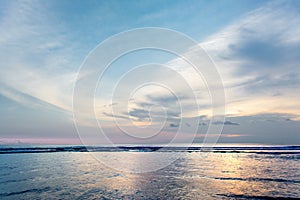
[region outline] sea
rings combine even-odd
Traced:
[[[15,145],[11,146],[5,145],[0,145],[0,199],[121,199],[263,199],[300,199],[300,145],[221,144],[216,146],[203,148],[194,145],[189,147],[179,146],[164,147],[160,146],[146,146],[124,145],[111,147],[107,146],[90,146],[52,145]]]

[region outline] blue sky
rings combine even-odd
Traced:
[[[135,28],[152,27],[159,27],[171,29],[181,32],[194,39],[208,54],[214,62],[223,81],[226,97],[226,122],[219,142],[288,143],[300,143],[300,105],[299,101],[300,85],[300,5],[299,1],[181,1],[56,1],[15,1],[1,0],[0,5],[0,111],[0,139],[1,143],[80,143],[74,125],[72,111],[72,92],[78,71],[86,56],[102,41],[115,34]],[[174,133],[179,122],[178,116],[183,117],[186,123],[202,115],[200,129],[195,141],[201,142],[210,119],[209,98],[207,91],[200,94],[202,110],[196,111],[191,109],[189,97],[177,82],[178,78],[174,77],[167,77],[184,97],[183,106],[188,109],[189,113],[179,113],[177,103],[170,94],[148,87],[137,97],[140,101],[126,111],[122,102],[116,102],[117,115],[121,119],[129,118],[135,120],[134,125],[149,123],[146,110],[154,103],[163,105],[171,116],[166,123],[165,134],[160,137],[151,139],[150,142],[157,143],[168,141],[168,137]],[[132,67],[151,62],[166,64],[181,71],[182,77],[189,79],[190,83],[196,87],[198,78],[194,77],[185,62],[165,52],[146,50],[125,56],[112,65],[104,78],[107,92],[118,81],[121,75]],[[109,96],[96,96],[98,119],[105,122],[105,129],[116,143],[141,142],[122,135],[115,126],[109,112]],[[93,133],[96,128],[85,122],[79,125],[86,131],[85,136],[94,142]],[[148,74],[155,80],[162,79],[164,74],[159,70],[150,70]],[[162,110],[153,110],[154,120],[161,121]],[[121,88],[123,92],[132,86],[127,81]],[[188,130],[182,140],[189,137]]]

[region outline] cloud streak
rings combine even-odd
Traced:
[[[1,61],[0,72],[0,91],[3,95],[26,105],[29,101],[33,104],[42,102],[67,111],[71,111],[71,103],[70,98],[72,90],[72,85],[76,75],[75,71],[68,70],[72,64],[70,57],[68,56],[69,50],[66,46],[66,42],[62,33],[62,28],[51,15],[45,7],[34,1],[23,1],[21,2],[14,2],[8,4],[7,15],[2,18],[0,25],[0,33],[1,37],[0,42]],[[32,99],[39,99],[37,101]]]

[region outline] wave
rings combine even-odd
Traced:
[[[231,177],[213,177],[213,179],[220,180],[226,180],[241,181],[258,182],[273,182],[290,183],[299,184],[300,182],[300,180],[292,180],[282,179],[262,178],[247,178]]]
[[[21,195],[22,193],[22,195],[26,193],[36,193],[38,194],[42,192],[46,192],[50,190],[50,187],[44,187],[46,188],[38,189],[30,189],[16,192],[6,193],[2,193],[1,192],[0,197],[6,197],[16,195]]]
[[[237,198],[240,199],[261,199],[265,200],[282,199],[300,199],[300,198],[290,197],[280,197],[264,196],[260,196],[246,195],[230,194],[216,194],[219,196],[226,197],[232,199],[232,198],[237,199]]]
[[[74,146],[46,147],[48,146],[40,147],[0,147],[0,154],[6,154],[29,153],[45,153],[68,152],[191,152],[201,152],[224,153],[244,153],[267,154],[300,154],[300,146],[291,146],[239,146],[233,147],[235,146],[225,147],[226,146],[218,147],[180,147],[176,146],[172,147],[168,146],[169,147],[159,146],[123,146],[111,147],[105,146],[107,147],[97,146]]]

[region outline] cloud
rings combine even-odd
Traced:
[[[205,126],[208,125],[204,122],[201,122],[200,121],[199,126]]]
[[[221,136],[221,137],[230,138],[240,137],[244,137],[248,135],[236,134],[224,134],[222,135]]]
[[[168,125],[173,128],[179,127],[179,125],[178,124],[174,124],[172,123]]]
[[[184,99],[188,99],[189,98],[182,95],[177,94],[176,96],[172,94],[163,94],[161,95],[153,94],[151,95],[147,95],[147,97],[149,101],[154,103],[155,104],[175,104],[177,103],[179,99],[184,100]]]
[[[299,105],[300,91],[300,73],[298,69],[300,60],[300,39],[299,35],[300,29],[300,18],[299,5],[294,1],[276,1],[265,4],[267,5],[250,12],[243,17],[219,32],[209,37],[201,44],[212,58],[216,64],[224,82],[227,101],[227,114],[244,115],[252,115],[260,113],[277,112],[285,113],[287,112],[300,115]]]
[[[214,61],[219,71],[224,83],[227,105],[226,114],[229,115],[243,116],[274,112],[283,113],[289,113],[300,115],[299,93],[300,73],[298,69],[300,46],[300,38],[298,33],[300,32],[300,20],[299,5],[294,5],[294,1],[287,2],[273,2],[265,4],[264,6],[248,13],[233,23],[222,30],[212,35],[202,42],[200,44]],[[173,69],[177,70],[181,77],[183,77],[191,87],[195,95],[200,108],[199,110],[189,108],[191,96],[187,96],[180,101],[185,101],[184,107],[186,113],[189,113],[189,117],[193,117],[202,113],[209,116],[211,115],[211,97],[203,79],[193,71],[189,65],[183,59],[177,58],[166,63]],[[140,104],[142,106],[150,106],[153,100],[172,109],[169,104],[175,102],[175,98],[170,96],[166,96],[162,93],[157,96],[148,96],[148,99]],[[176,88],[177,84],[176,78],[168,77],[168,79]],[[157,76],[164,74],[157,72]],[[181,90],[183,95],[185,95],[183,90]]]
[[[291,124],[297,130],[297,121],[300,115],[300,86],[300,74],[299,70],[300,56],[300,22],[299,5],[295,1],[279,2],[275,1],[267,4],[260,8],[250,12],[228,26],[204,40],[200,44],[213,60],[217,67],[224,83],[226,95],[228,120],[224,121],[225,129],[229,135],[234,131],[240,131],[244,134],[252,135],[251,131],[256,130],[260,134],[265,130],[265,138],[268,138],[267,134],[274,132],[277,139],[281,137],[279,131],[284,131],[283,127],[287,128],[291,136],[293,130],[286,126]],[[73,37],[68,38],[67,32],[71,32],[60,19],[51,14],[47,7],[37,2],[24,1],[10,3],[0,23],[0,93],[13,100],[27,106],[40,106],[45,109],[51,107],[71,113],[72,109],[72,89],[79,63],[76,54],[76,42]],[[143,71],[143,76],[134,75],[122,82],[119,94],[127,97],[135,88],[134,84],[146,80],[159,81],[174,88],[175,96],[164,88],[147,87],[138,95],[110,105],[111,95],[95,96],[96,117],[111,124],[115,117],[124,121],[147,121],[151,118],[153,124],[166,120],[171,128],[178,127],[179,118],[186,120],[203,115],[199,124],[204,130],[207,126],[211,114],[211,97],[203,77],[195,73],[190,65],[182,59],[178,58],[165,63],[172,69],[168,71],[160,69],[149,68]],[[113,76],[108,76],[105,90],[109,90],[115,80]],[[277,116],[269,116],[263,119],[262,113],[273,113]],[[194,107],[194,95],[199,107]],[[88,113],[87,120],[95,116]],[[117,70],[125,69],[121,64]],[[263,127],[263,123],[267,123],[270,127]],[[271,121],[279,122],[280,126]],[[111,109],[115,109],[114,116]]]
[[[227,125],[236,125],[234,126],[239,125],[241,124],[238,123],[229,121],[221,122],[220,121],[212,123],[216,125],[222,124]]]
[[[229,117],[228,120],[236,122],[240,124],[239,126],[225,126],[222,134],[238,134],[248,136],[246,137],[229,138],[226,140],[220,139],[220,142],[237,142],[260,143],[292,144],[296,141],[300,139],[298,132],[300,125],[299,121],[294,120],[292,121],[286,121],[286,119],[297,115],[284,114],[280,113],[270,113],[268,114],[258,114],[254,115],[244,116]]]
[[[114,118],[126,119],[127,121],[128,117],[127,116],[117,115],[111,114],[104,112],[103,111],[103,115],[104,115],[111,118],[116,119]]]
[[[52,104],[55,108],[70,112],[71,110],[71,101],[72,87],[77,73],[69,69],[73,64],[70,58],[71,53],[66,41],[62,32],[64,29],[54,16],[50,15],[46,7],[34,1],[24,1],[20,2],[16,1],[6,5],[6,14],[1,18],[0,29],[0,33],[1,37],[0,42],[0,57],[2,61],[0,65],[0,90],[1,94],[24,105],[29,104],[34,105],[43,102],[50,108]]]
[[[148,120],[150,116],[148,115],[151,114],[147,111],[143,109],[134,109],[130,111],[129,110],[128,115],[135,118],[140,121],[142,121],[146,119]],[[125,114],[127,114],[126,112]]]

